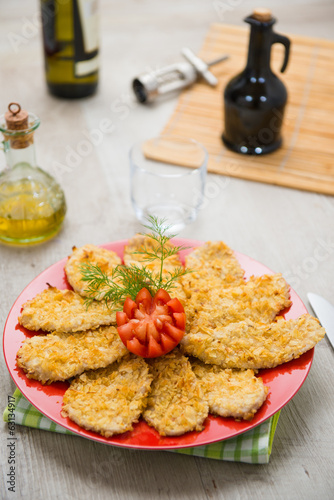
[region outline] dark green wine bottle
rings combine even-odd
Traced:
[[[46,82],[49,90],[55,96],[67,98],[79,98],[91,95],[96,91],[98,83],[98,23],[97,0],[41,0]]]

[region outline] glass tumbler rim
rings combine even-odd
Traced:
[[[137,142],[133,144],[129,151],[130,167],[132,169],[136,169],[148,175],[161,178],[178,178],[190,176],[197,174],[202,173],[203,170],[206,171],[208,159],[208,152],[204,145],[195,139],[188,137],[170,134],[162,134],[151,139],[173,138],[185,141],[192,143],[200,148],[204,154],[203,160],[201,164],[197,167],[188,167],[184,165],[174,165],[188,169],[184,172],[180,173],[158,173],[150,171],[143,166],[138,165],[134,160],[133,156],[136,149],[143,144],[143,140]]]

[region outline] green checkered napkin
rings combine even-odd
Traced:
[[[190,455],[230,461],[260,464],[268,463],[271,452],[273,440],[280,412],[277,412],[275,415],[256,427],[236,437],[204,446],[173,450],[168,450],[178,453]],[[23,425],[44,430],[66,434],[74,434],[63,427],[53,422],[42,414],[24,398],[20,391],[16,389],[13,396],[15,399],[15,424]],[[5,423],[9,421],[9,412],[7,407],[4,412],[3,417]]]

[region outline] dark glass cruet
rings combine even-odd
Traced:
[[[267,9],[258,9],[245,19],[251,26],[247,64],[244,70],[227,83],[224,94],[225,114],[225,127],[222,137],[224,144],[233,151],[243,154],[259,155],[269,153],[280,147],[282,143],[281,129],[285,106],[287,101],[287,91],[285,85],[272,71],[270,66],[271,46],[275,43],[282,43],[285,48],[285,55],[281,71],[284,72],[288,63],[290,47],[290,39],[274,32],[273,27],[276,20]]]

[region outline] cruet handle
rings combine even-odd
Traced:
[[[285,36],[275,33],[273,33],[272,42],[272,44],[277,43],[281,43],[285,48],[285,54],[283,64],[281,68],[281,69],[282,74],[285,70],[287,66],[289,58],[290,50],[290,46],[291,44],[290,39]]]

